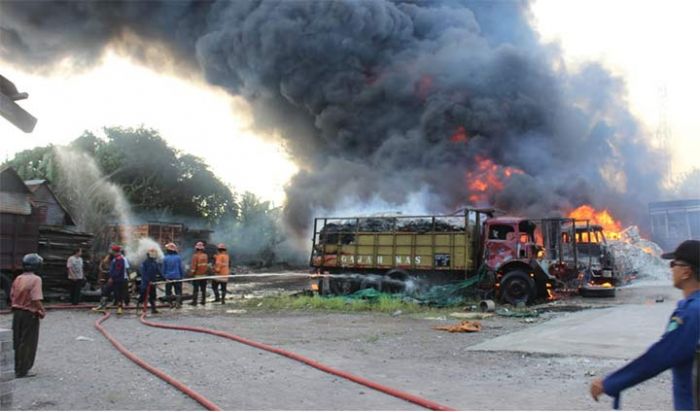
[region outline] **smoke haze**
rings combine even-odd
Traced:
[[[514,214],[537,216],[562,214],[584,203],[609,210],[626,224],[646,222],[646,202],[659,198],[667,154],[652,149],[645,134],[626,106],[624,84],[594,62],[574,71],[566,69],[557,46],[542,44],[532,26],[528,3],[512,1],[237,1],[199,2],[1,2],[0,11],[0,58],[36,70],[49,70],[69,61],[77,71],[99,63],[100,57],[111,46],[155,68],[159,57],[175,62],[181,75],[199,76],[250,102],[259,129],[279,132],[301,170],[287,186],[286,222],[301,235],[308,229],[316,213],[364,211],[367,204],[432,212],[449,212],[467,205],[492,205]]]

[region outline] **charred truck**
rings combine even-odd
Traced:
[[[464,280],[479,276],[478,287],[488,295],[510,304],[527,303],[553,298],[553,289],[580,286],[584,273],[591,268],[591,263],[578,259],[581,247],[576,241],[583,238],[574,234],[575,228],[580,228],[581,222],[570,218],[528,219],[519,217],[495,216],[494,209],[467,209],[455,215],[359,217],[324,217],[315,219],[310,264],[317,276],[315,287],[319,292],[340,295],[371,287],[384,292],[398,292],[407,280],[418,279],[436,284]]]
[[[320,275],[318,287],[321,293],[344,294],[369,287],[392,293],[396,285],[411,279],[421,279],[435,284],[480,277],[479,287],[493,292],[494,296],[512,304],[525,303],[548,298],[557,281],[540,263],[538,256],[542,249],[535,242],[537,224],[529,219],[514,217],[495,217],[492,209],[465,209],[461,214],[446,216],[404,216],[329,218],[315,218],[311,265]]]

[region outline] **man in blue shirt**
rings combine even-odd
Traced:
[[[143,262],[140,267],[141,279],[140,290],[140,294],[137,306],[137,312],[139,312],[140,306],[146,299],[146,294],[148,294],[148,298],[151,308],[151,313],[155,314],[158,313],[156,306],[156,287],[154,283],[158,277],[162,276],[161,266],[156,259],[158,255],[156,248],[153,248],[148,251],[146,259]]]
[[[679,410],[693,410],[693,393],[692,372],[695,353],[700,337],[700,240],[687,240],[680,244],[674,252],[663,254],[662,258],[671,260],[673,286],[683,291],[684,299],[679,301],[660,340],[653,344],[644,354],[603,379],[598,378],[593,381],[590,388],[591,394],[596,401],[603,392],[615,398],[615,408],[619,409],[619,400],[621,391],[651,378],[670,368],[672,368],[674,409]]]
[[[171,308],[175,307],[180,309],[182,300],[182,283],[178,282],[183,278],[185,273],[182,261],[178,253],[177,246],[172,242],[165,245],[166,253],[163,263],[163,273],[166,280],[174,282],[166,282],[166,299],[170,304]],[[173,302],[172,295],[173,288],[175,291],[175,302]]]

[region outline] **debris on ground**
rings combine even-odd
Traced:
[[[87,337],[83,336],[79,336],[75,338],[77,339],[75,340],[80,341],[90,341],[90,342],[94,341],[94,339]]]
[[[481,323],[477,321],[472,321],[466,320],[454,325],[448,325],[436,326],[432,329],[438,330],[442,330],[447,331],[451,333],[465,333],[480,332],[482,328]]]
[[[454,312],[449,314],[449,316],[454,318],[469,319],[475,319],[479,320],[488,318],[493,316],[493,314],[491,313],[473,312]]]
[[[500,308],[495,311],[496,315],[507,317],[514,317],[531,318],[539,316],[539,312],[535,310],[520,309],[516,309],[512,310],[508,308]]]
[[[243,309],[229,309],[231,310],[226,310],[226,313],[233,314],[243,314],[247,313],[247,310]]]

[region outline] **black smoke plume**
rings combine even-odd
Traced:
[[[289,183],[285,211],[287,222],[300,233],[308,229],[313,215],[377,203],[399,210],[418,196],[426,212],[447,212],[469,204],[495,206],[513,213],[539,216],[560,214],[584,203],[609,210],[626,224],[646,222],[646,203],[659,197],[666,155],[651,148],[645,133],[626,107],[624,84],[595,63],[573,70],[567,68],[556,45],[543,44],[534,30],[528,3],[517,1],[403,1],[239,0],[235,1],[61,2],[0,2],[0,59],[37,70],[50,70],[59,62],[71,61],[77,70],[99,63],[100,57],[111,46],[157,68],[146,49],[157,47],[185,73],[202,73],[206,80],[246,99],[252,105],[257,127],[281,132],[290,153],[302,169]]]

